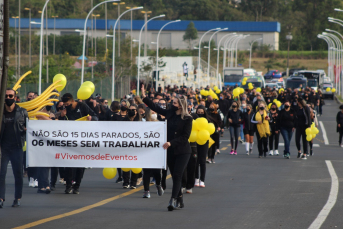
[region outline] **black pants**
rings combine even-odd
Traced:
[[[163,189],[166,190],[166,179],[168,171],[168,166],[166,169],[162,169],[162,177],[161,184]]]
[[[238,140],[240,130],[240,126],[236,127],[235,126],[231,126],[229,127],[230,133],[231,149],[237,150]],[[233,142],[235,142],[235,145],[233,145]]]
[[[66,167],[65,170],[65,175],[66,187],[67,189],[71,187],[72,187],[73,173],[73,171],[75,175],[74,179],[75,183],[73,186],[76,190],[77,189],[80,187],[81,181],[83,177],[85,169],[86,168],[72,168]]]
[[[216,150],[220,147],[218,147],[220,139],[220,137],[219,133],[215,133],[211,135],[211,138],[215,141],[209,149],[208,152],[208,159],[214,159],[215,154]]]
[[[265,157],[268,151],[268,137],[263,137],[261,138],[259,133],[260,132],[256,131],[257,140],[258,142],[258,146],[259,156],[263,156],[264,155]]]
[[[155,179],[156,185],[161,185],[161,177],[162,179],[161,173],[161,169],[143,169],[143,179],[144,191],[149,191],[150,183],[150,178],[152,175]]]
[[[49,186],[49,169],[51,168],[47,167],[39,167],[37,168],[38,182],[38,188],[41,189],[45,188]]]
[[[63,167],[51,167],[51,186],[55,186],[56,183],[58,178],[58,174],[60,174],[60,177],[61,179],[65,177],[64,172],[65,168]]]
[[[273,150],[273,141],[274,143],[274,150],[278,150],[279,140],[280,133],[279,131],[276,135],[275,131],[272,131],[270,136],[269,137],[269,150]]]
[[[303,151],[303,153],[306,154],[308,153],[308,144],[306,138],[306,126],[300,126],[296,127],[296,136],[295,140],[296,142],[296,146],[299,152],[301,149],[301,145],[300,141],[302,137]]]
[[[23,168],[24,172],[27,172],[28,168],[26,166],[26,157],[27,159],[26,155],[26,151],[24,151],[23,154]]]
[[[9,161],[11,161],[12,169],[15,181],[15,196],[14,194],[15,199],[21,199],[22,195],[23,185],[23,171],[22,167],[23,161],[23,152],[21,148],[20,148],[9,146],[2,144],[1,147],[1,160],[0,181],[0,199],[3,199],[5,202],[5,196],[6,186],[5,182],[6,178],[7,169]]]
[[[29,167],[27,168],[28,172],[28,181],[31,177],[35,180],[38,179],[37,172],[37,167]]]
[[[122,171],[123,181],[123,186],[129,185],[132,186],[136,187],[137,184],[138,174],[133,173],[132,171],[126,172]]]
[[[195,173],[195,178],[198,179],[199,179],[199,165],[200,167],[200,180],[204,182],[205,181],[206,169],[206,157],[208,149],[208,143],[209,145],[208,141],[206,144],[202,145],[197,145],[197,154],[198,154],[196,166]]]
[[[173,181],[172,194],[172,198],[176,198],[182,195],[181,189],[182,181],[182,176],[185,169],[188,163],[191,154],[186,154],[174,155],[173,149],[171,148],[167,153],[167,162]]]
[[[186,168],[183,174],[182,181],[182,187],[187,188],[185,189],[190,189],[194,187],[195,179],[195,174],[197,163],[197,147],[192,147],[192,153]]]
[[[338,128],[339,136],[339,144],[343,143],[342,142],[343,132],[343,128]]]

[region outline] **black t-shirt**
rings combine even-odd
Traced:
[[[297,122],[298,126],[305,126],[306,122],[306,118],[304,112],[304,108],[300,109],[297,111],[297,120],[298,118]]]
[[[175,133],[179,124],[180,123],[182,119],[181,120],[181,115],[173,115],[168,119],[167,126],[167,140],[169,141],[175,138]]]
[[[15,132],[14,127],[14,121],[16,110],[15,108],[12,112],[7,112],[5,109],[4,114],[4,133],[2,138],[1,145],[4,144],[12,146],[18,144],[17,141]]]
[[[76,109],[68,108],[67,106],[67,110],[66,119],[69,120],[76,120],[88,115],[92,116],[92,121],[94,116],[95,118],[96,116],[96,115],[92,109],[84,103],[78,102],[75,108]]]
[[[317,94],[313,95],[311,95],[310,98],[310,102],[314,104],[316,107],[317,105],[317,103],[320,98],[321,97]]]

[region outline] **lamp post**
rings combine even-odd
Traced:
[[[317,37],[320,39],[322,39],[327,43],[328,47],[328,75],[330,79],[332,79],[330,67],[331,63],[331,49],[330,42],[329,42],[322,36],[318,34]]]
[[[223,47],[223,70],[226,66],[226,52],[228,49],[228,58],[227,56],[228,60],[228,67],[229,65],[229,60],[230,52],[228,47],[230,47],[229,43],[238,37],[238,36],[242,36],[241,35],[237,35],[236,33],[232,36],[231,36],[225,40]]]
[[[328,36],[320,35],[319,34],[320,38],[321,38],[325,40],[329,45],[330,46],[329,49],[329,54],[331,49],[332,50],[331,53],[330,60],[331,58],[330,63],[332,63],[328,66],[330,66],[330,70],[332,78],[332,82],[334,79],[333,80],[334,75],[334,71],[332,67],[333,66],[335,65],[335,50],[337,50],[335,46],[335,44]],[[334,82],[336,83],[336,79]]]
[[[18,73],[18,65],[17,50],[17,33],[16,35],[17,31],[17,24],[16,20],[20,17],[19,16],[13,17],[11,17],[15,19],[15,28],[14,32],[15,42],[15,57],[16,73],[16,80],[20,79],[19,78]]]
[[[133,58],[132,51],[133,51],[132,44],[132,31],[133,33],[132,28],[133,12],[134,11],[130,11],[130,49],[131,65],[131,69],[132,67]],[[128,10],[132,8],[137,8],[135,7],[126,7],[127,10],[128,8]]]
[[[120,45],[121,41],[120,43],[121,38],[120,27],[120,20],[118,19],[116,20],[119,20],[118,25],[118,55],[120,58]],[[119,19],[120,11],[120,5],[125,5],[125,2],[122,2],[118,3],[113,3],[113,5],[118,5],[118,17]]]
[[[250,49],[249,65],[249,68],[251,68],[251,64],[252,52],[252,47],[254,43],[260,40],[262,40],[262,38],[259,38],[251,42]]]
[[[148,56],[147,55],[147,26],[145,27],[144,42],[144,57]],[[145,23],[147,22],[148,14],[150,14],[153,12],[151,11],[142,11],[140,12],[144,14],[144,19]]]
[[[81,78],[81,84],[83,83],[84,79],[84,63],[85,51],[86,35],[86,31],[87,21],[89,17],[94,10],[96,8],[100,5],[111,2],[120,1],[118,0],[106,0],[108,1],[101,2],[99,3],[91,9],[86,18],[85,21],[83,33],[83,44],[82,57],[82,61]]]
[[[137,70],[138,68],[137,73],[137,88],[136,92],[138,96],[139,94],[139,90],[140,90],[139,86],[140,74],[140,62],[141,46],[141,38],[142,32],[145,27],[149,22],[155,19],[165,17],[165,15],[163,14],[158,16],[153,17],[145,22],[140,31],[139,36],[139,42],[138,55]]]
[[[113,102],[114,101],[115,93],[115,30],[117,25],[120,20],[121,17],[128,12],[135,10],[138,10],[144,8],[142,7],[139,7],[135,8],[129,9],[124,12],[120,15],[119,14],[118,18],[115,23],[113,27],[113,44],[112,49],[113,47],[112,54],[112,92],[111,96]]]
[[[240,35],[238,36],[234,39],[228,43],[229,50],[228,57],[230,54],[230,67],[234,67],[234,51],[235,51],[234,49],[236,42],[239,42],[237,41],[243,38],[243,35]],[[228,59],[229,61],[229,58]]]
[[[157,46],[156,51],[156,83],[155,88],[156,86],[156,90],[157,92],[158,88],[157,82],[159,78],[158,75],[159,77],[158,70],[158,63],[159,47],[159,40],[160,34],[164,28],[168,25],[174,23],[182,21],[180,20],[173,20],[175,21],[171,21],[167,23],[163,26],[161,28],[158,33],[157,37],[156,48]]]
[[[94,62],[96,62],[97,60],[97,43],[96,28],[96,23],[97,17],[100,17],[100,14],[92,14],[92,16],[94,19],[95,20],[94,25],[94,37],[93,35],[94,39],[94,56],[92,66],[92,81],[94,78]],[[95,61],[94,60],[95,58]]]
[[[213,28],[215,29],[211,29],[205,32],[202,36],[199,41],[199,45],[198,50],[199,48],[198,55],[198,67],[196,72],[197,74],[198,85],[200,88],[200,75],[199,77],[200,69],[201,53],[201,43],[203,38],[209,33],[216,30],[220,30],[222,28]]]
[[[56,22],[56,18],[58,18],[58,16],[52,16],[53,19],[54,17],[54,36],[53,51],[53,55],[55,55],[55,34]]]
[[[32,60],[31,45],[31,8],[24,8],[24,10],[29,11],[29,66],[31,69],[32,65]]]
[[[19,73],[18,77],[20,77],[21,73],[20,68],[21,70],[21,0],[19,0],[18,9],[19,13],[18,11],[18,73]]]
[[[288,33],[290,34],[286,35],[286,39],[288,42],[287,57],[287,67],[286,74],[288,78],[289,76],[289,54],[290,46],[290,42],[293,38],[293,37],[290,32]]]
[[[251,35],[249,34],[247,35],[245,35],[241,38],[243,39],[239,39],[236,43],[235,52],[236,53],[235,58],[235,67],[239,66],[238,65],[238,45],[239,41],[246,38],[247,37]]]

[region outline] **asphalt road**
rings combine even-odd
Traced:
[[[22,205],[18,208],[11,207],[14,190],[14,178],[9,168],[7,178],[7,200],[3,209],[0,209],[0,229],[19,227],[24,228],[108,228],[236,228],[252,229],[261,228],[308,228],[317,217],[329,199],[332,182],[325,160],[330,160],[340,182],[343,180],[343,148],[338,147],[338,137],[335,126],[335,118],[338,111],[338,105],[333,101],[327,100],[323,116],[319,117],[327,133],[328,146],[325,144],[322,128],[315,139],[314,156],[305,161],[296,158],[296,150],[293,136],[291,150],[291,160],[284,159],[280,156],[274,156],[261,159],[257,158],[257,149],[256,145],[252,155],[247,156],[243,145],[239,145],[237,157],[229,155],[229,134],[225,133],[221,143],[222,153],[215,157],[216,164],[207,164],[206,188],[193,188],[193,194],[185,194],[185,208],[178,211],[168,212],[167,207],[171,192],[171,179],[168,179],[166,192],[163,197],[156,196],[155,187],[151,187],[151,199],[142,199],[142,186],[133,191],[122,189],[121,184],[116,184],[115,179],[109,180],[103,178],[101,169],[87,169],[80,190],[80,195],[66,195],[62,184],[57,184],[57,190],[48,195],[35,193],[37,189],[28,187],[28,181],[24,179],[24,187]],[[337,200],[320,228],[343,228],[343,219],[341,215],[343,208],[343,189],[339,188]],[[281,143],[278,151],[282,152],[283,148]]]

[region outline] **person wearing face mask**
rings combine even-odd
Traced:
[[[340,105],[339,109],[341,110],[337,113],[336,118],[337,127],[336,130],[339,134],[339,146],[343,148],[342,142],[343,132],[343,105]]]
[[[245,141],[243,127],[243,123],[241,123],[240,126],[240,142],[243,144]],[[242,100],[241,102],[241,106],[240,109],[242,112],[242,114],[247,111],[246,110],[247,105],[246,100]]]
[[[1,153],[0,188],[0,208],[2,208],[5,200],[5,190],[6,186],[5,181],[9,160],[11,163],[15,181],[15,199],[13,202],[12,207],[19,207],[22,196],[23,184],[23,171],[22,167],[23,161],[23,151],[22,149],[25,143],[26,137],[26,121],[28,118],[28,114],[26,110],[22,108],[15,104],[16,93],[12,88],[7,88],[5,94],[5,105],[2,121],[0,137]]]
[[[253,150],[253,146],[254,142],[253,141],[255,129],[255,124],[251,122],[252,116],[253,116],[253,112],[251,104],[248,104],[246,109],[244,113],[243,111],[242,117],[242,121],[244,129],[244,133],[246,141],[245,144],[246,149],[246,153],[247,155],[252,154]]]
[[[164,109],[152,103],[152,101],[145,97],[145,90],[143,84],[141,91],[144,98],[143,101],[149,108],[153,110],[157,113],[162,115],[166,117],[167,123],[167,142],[163,146],[164,149],[167,149],[167,161],[168,167],[172,176],[173,182],[172,194],[171,198],[169,202],[168,209],[170,211],[184,207],[183,196],[181,190],[182,180],[182,176],[190,158],[192,150],[190,144],[188,140],[189,139],[192,127],[192,119],[191,115],[187,112],[187,98],[184,96],[178,97],[174,99],[172,105],[171,109]]]
[[[310,109],[311,117],[311,123],[314,123],[317,128],[318,126],[318,122],[317,115],[314,104],[312,102],[311,104],[307,104],[307,105]],[[313,139],[310,141],[309,142],[310,152],[310,156],[313,156]]]
[[[146,122],[144,121],[152,121],[150,120],[146,120],[148,119],[146,118],[151,119],[150,114],[147,118],[146,115],[146,108],[145,104],[142,104],[138,105],[138,112],[142,120],[142,121]]]
[[[231,146],[231,150],[230,154],[233,155],[237,155],[237,151],[238,139],[240,129],[240,125],[242,118],[242,113],[240,109],[239,111],[239,103],[236,101],[235,100],[232,104],[231,108],[228,113],[228,119],[230,134]]]
[[[305,100],[299,98],[297,102],[298,102],[299,109],[296,114],[295,124],[296,128],[296,144],[298,151],[298,158],[305,160],[307,159],[308,149],[308,144],[306,138],[306,129],[311,126],[311,112],[309,108],[306,104]],[[301,145],[300,140],[302,137],[303,149],[303,155],[301,152]]]
[[[269,151],[270,149],[269,155],[272,156],[274,155],[277,156],[279,155],[278,149],[280,132],[278,129],[278,108],[276,104],[274,103],[272,103],[269,115],[270,134],[269,139]],[[273,150],[274,147],[274,152]],[[274,142],[274,146],[273,144]]]
[[[221,130],[222,124],[222,120],[220,115],[218,112],[216,104],[213,102],[212,102],[209,107],[207,111],[208,111],[208,114],[215,126],[215,131],[211,136],[215,143],[211,146],[208,152],[208,163],[215,163],[214,158],[214,157],[216,153],[220,153],[219,149],[220,147],[220,141],[219,134]]]
[[[266,157],[266,155],[268,151],[268,138],[270,135],[270,131],[268,111],[266,108],[266,105],[264,101],[260,101],[258,105],[258,109],[256,113],[253,116],[251,122],[255,124],[256,124],[256,135],[258,143],[259,158]]]
[[[75,101],[71,93],[65,93],[62,97],[61,99],[66,109],[62,110],[61,113],[61,118],[65,117],[66,120],[70,121],[74,121],[85,116],[89,115],[87,118],[88,121],[98,121],[98,118],[94,111],[86,104],[84,103]],[[79,194],[79,189],[83,176],[85,168],[71,168],[67,167],[69,168],[65,168],[65,172],[66,188],[65,193],[68,194]],[[75,172],[75,182],[74,186],[72,183],[73,177],[73,172]]]
[[[276,130],[280,130],[282,136],[284,140],[284,157],[287,159],[291,158],[290,157],[290,144],[294,130],[295,130],[295,124],[296,112],[295,110],[291,108],[291,104],[289,101],[285,101],[284,105],[284,109],[282,109],[279,113],[278,117]]]
[[[117,121],[122,121],[127,115],[127,110],[130,105],[130,103],[126,100],[122,100],[121,103],[120,109],[119,116]]]
[[[219,100],[218,102],[219,108],[223,114],[224,116],[224,126],[228,125],[227,124],[226,121],[227,123],[227,117],[230,106],[230,104],[229,100],[225,99],[223,93],[220,93],[219,96]],[[223,138],[224,129],[221,129],[221,134]]]

